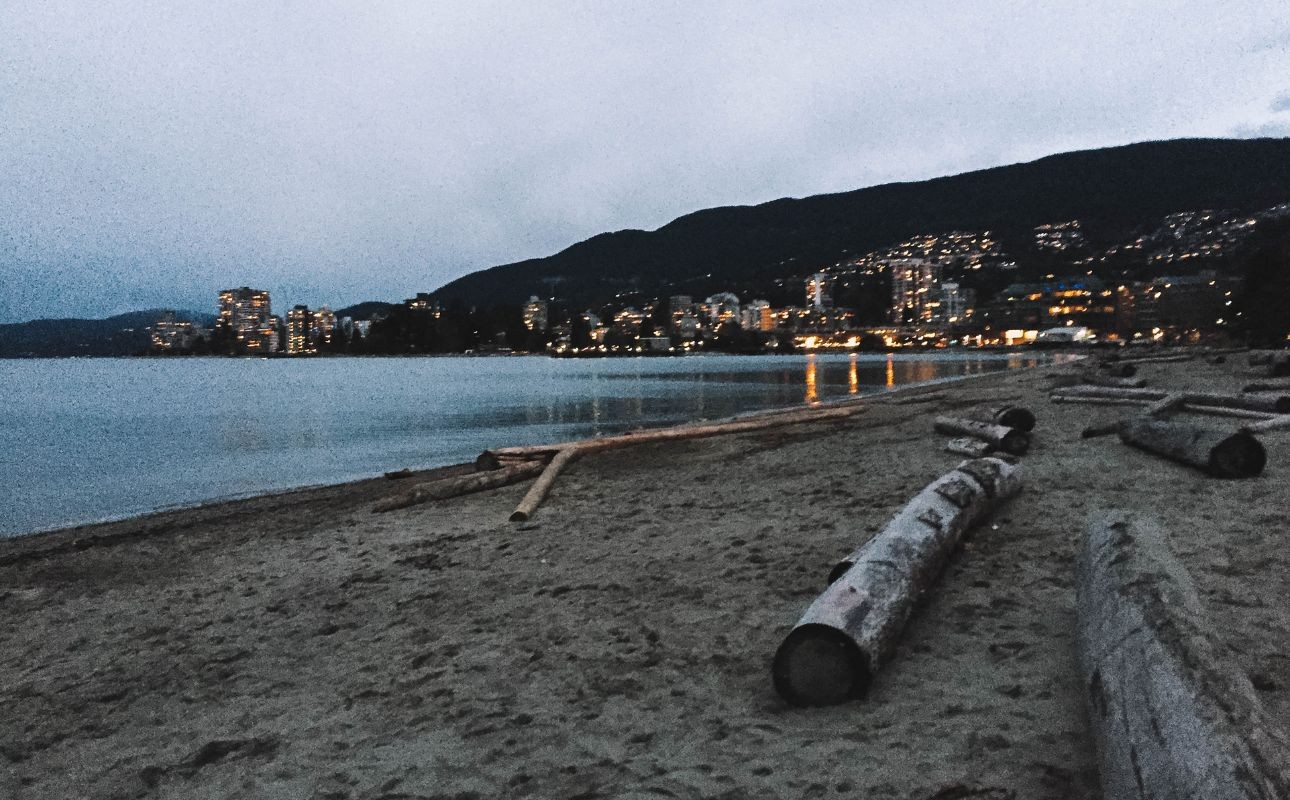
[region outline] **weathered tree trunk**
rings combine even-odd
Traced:
[[[1290,395],[1244,395],[1188,391],[1170,392],[1165,390],[1103,387],[1099,386],[1073,386],[1054,390],[1053,398],[1087,398],[1137,400],[1149,402],[1161,401],[1175,394],[1182,397],[1182,403],[1219,407],[1236,408],[1273,413],[1290,413]]]
[[[1266,463],[1266,453],[1261,443],[1249,433],[1242,431],[1234,433],[1191,425],[1171,420],[1158,420],[1143,416],[1126,420],[1119,430],[1120,439],[1127,444],[1195,467],[1215,477],[1232,478],[1244,478],[1260,475]]]
[[[851,404],[846,406],[791,410],[715,424],[689,425],[647,430],[626,434],[556,444],[498,448],[483,452],[476,460],[476,467],[483,470],[494,469],[509,460],[546,459],[571,448],[581,448],[584,453],[593,450],[606,450],[651,443],[692,439],[756,431],[796,424],[845,418],[865,410],[863,405]]]
[[[1115,511],[1091,522],[1078,563],[1078,614],[1080,659],[1092,727],[1096,740],[1104,798],[1113,800],[1282,800],[1290,797],[1290,744],[1263,710],[1248,684],[1233,667],[1220,663],[1204,620],[1200,601],[1186,571],[1171,554],[1154,525]]]
[[[971,409],[967,412],[967,418],[1013,428],[1027,433],[1033,431],[1036,423],[1035,415],[1029,410],[1023,407],[1010,404],[984,406]]]
[[[374,505],[373,512],[384,512],[423,503],[496,488],[536,477],[543,469],[543,463],[536,461],[501,468],[488,472],[478,472],[459,477],[449,478],[418,484],[406,492],[384,498]]]
[[[571,447],[560,451],[542,470],[539,476],[510,517],[510,521],[515,522],[527,521],[536,510],[550,490],[559,474],[567,465],[582,454],[581,449],[576,447]]]
[[[967,529],[1021,489],[1018,467],[995,457],[966,461],[925,488],[872,539],[833,568],[829,586],[810,606],[776,652],[771,670],[776,691],[793,705],[812,706],[837,704],[862,695],[879,666],[891,656],[900,634],[919,598],[931,588]]]
[[[945,447],[946,451],[955,454],[975,458],[986,456],[993,450],[993,446],[989,443],[978,439],[963,437],[948,440]]]
[[[938,416],[934,421],[934,428],[937,432],[950,435],[962,435],[986,441],[996,448],[1012,455],[1025,455],[1031,441],[1028,433],[1011,427],[968,419]]]

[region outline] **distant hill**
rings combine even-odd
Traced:
[[[988,230],[1010,253],[1032,250],[1035,226],[1078,219],[1090,246],[1107,248],[1129,239],[1175,212],[1204,209],[1252,212],[1290,201],[1290,139],[1246,140],[1176,140],[1060,154],[1025,163],[913,183],[895,183],[843,193],[773,201],[759,205],[707,209],[683,216],[654,231],[628,230],[598,235],[551,256],[494,267],[449,282],[434,293],[441,300],[483,305],[523,302],[529,295],[555,296],[574,304],[592,305],[627,291],[659,296],[681,291],[694,294],[780,276],[794,275],[895,244],[917,234]]]
[[[377,301],[367,301],[336,310],[335,314],[337,318],[350,317],[355,320],[370,320],[376,317],[388,316],[390,309],[394,307],[392,303]]]
[[[0,358],[27,357],[105,356],[124,356],[140,354],[148,348],[150,341],[148,329],[166,310],[154,309],[127,313],[103,319],[47,319],[11,324],[0,324]],[[178,312],[178,318],[209,324],[213,319],[212,315],[192,312]]]

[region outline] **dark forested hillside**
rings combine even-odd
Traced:
[[[915,183],[890,184],[844,193],[774,201],[757,206],[715,208],[688,214],[652,232],[630,230],[598,235],[552,256],[491,268],[453,281],[435,292],[439,299],[488,305],[521,302],[529,295],[556,296],[571,303],[594,304],[626,290],[661,296],[679,287],[746,283],[752,279],[793,274],[890,245],[916,234],[988,230],[1010,250],[1026,249],[1035,225],[1078,219],[1091,246],[1108,247],[1173,212],[1201,209],[1253,212],[1290,200],[1290,139],[1248,140],[1177,140],[1055,155],[1029,163],[1000,167]]]

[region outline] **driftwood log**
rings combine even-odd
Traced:
[[[536,477],[543,471],[543,465],[536,461],[501,468],[486,472],[477,472],[462,476],[442,479],[419,484],[405,492],[387,497],[374,504],[373,512],[384,512],[432,501],[440,500],[499,487]]]
[[[1218,407],[1235,408],[1279,414],[1290,413],[1290,395],[1256,395],[1185,391],[1171,392],[1165,390],[1138,388],[1119,388],[1096,386],[1074,386],[1054,390],[1053,399],[1091,398],[1153,402],[1161,401],[1174,394],[1181,395],[1181,403]]]
[[[978,439],[986,442],[996,449],[1012,455],[1025,455],[1030,443],[1030,434],[1012,427],[969,419],[939,416],[934,419],[934,429],[939,433],[950,435],[960,435]]]
[[[541,469],[541,473],[510,517],[511,522],[523,522],[529,520],[550,490],[556,478],[565,467],[583,453],[583,449],[576,447],[570,447],[558,453]]]
[[[1243,430],[1250,433],[1255,433],[1290,428],[1290,415],[1278,415],[1256,422],[1247,424],[1241,427]]]
[[[976,458],[986,456],[993,450],[993,446],[988,442],[968,437],[949,439],[945,446],[946,451],[953,454]]]
[[[1090,370],[1086,370],[1078,373],[1078,377],[1085,385],[1101,386],[1119,388],[1141,388],[1145,386],[1145,379],[1132,377],[1120,377],[1101,373]],[[1124,365],[1130,367],[1133,365]]]
[[[679,426],[644,430],[632,433],[556,444],[497,448],[485,451],[476,459],[476,469],[491,470],[507,462],[553,458],[557,453],[573,448],[580,448],[583,453],[660,442],[684,440],[757,431],[794,424],[844,418],[865,410],[860,403],[776,412],[718,423]]]
[[[1027,433],[1033,431],[1036,423],[1036,418],[1033,412],[1026,408],[1011,404],[984,406],[971,409],[966,413],[967,418],[978,421],[1014,428]]]
[[[1284,379],[1279,380],[1273,380],[1251,383],[1245,386],[1242,391],[1247,392],[1261,392],[1284,391],[1290,391],[1290,380]]]
[[[964,462],[925,488],[872,539],[833,568],[829,586],[811,605],[776,651],[771,670],[775,689],[790,703],[801,706],[832,705],[862,696],[879,666],[891,656],[902,630],[919,599],[932,587],[966,530],[1020,490],[1018,467],[999,459],[987,458]]]
[[[1266,463],[1266,453],[1261,443],[1247,431],[1230,432],[1197,426],[1172,420],[1159,420],[1143,416],[1125,420],[1118,430],[1121,440],[1127,444],[1197,468],[1215,477],[1230,478],[1245,478],[1260,475]]]
[[[1130,363],[1103,362],[1098,365],[1101,370],[1111,377],[1120,378],[1133,378],[1136,374],[1137,370],[1136,366]]]
[[[1156,525],[1115,511],[1092,520],[1078,561],[1077,596],[1080,659],[1104,796],[1110,800],[1279,800],[1290,798],[1290,743],[1265,713],[1247,681],[1218,657],[1190,576],[1169,551]]]

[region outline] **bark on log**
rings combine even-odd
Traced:
[[[560,451],[542,470],[539,476],[510,517],[510,522],[527,522],[550,490],[560,472],[572,461],[582,454],[579,448],[574,447]]]
[[[1260,475],[1266,463],[1266,453],[1261,443],[1248,432],[1240,431],[1234,433],[1196,426],[1171,420],[1158,420],[1145,417],[1137,417],[1125,421],[1119,432],[1122,442],[1133,446],[1197,468],[1215,477],[1230,478],[1244,478]]]
[[[947,452],[972,458],[978,458],[988,455],[993,449],[992,445],[982,440],[964,437],[951,439],[946,443],[945,448]]]
[[[967,418],[1013,428],[1027,433],[1033,431],[1036,423],[1035,415],[1029,410],[1023,407],[1010,404],[984,406],[972,409],[967,412]]]
[[[891,656],[902,630],[919,599],[931,588],[967,529],[1020,490],[1019,468],[1000,459],[985,458],[965,462],[925,488],[872,539],[834,568],[830,585],[811,605],[776,651],[772,667],[773,686],[789,703],[800,706],[832,705],[862,696],[876,670]]]
[[[939,416],[934,419],[934,428],[936,432],[951,435],[962,435],[986,441],[996,448],[1012,455],[1025,455],[1030,443],[1030,434],[1015,428],[969,419]]]
[[[1198,596],[1185,570],[1170,553],[1155,525],[1115,511],[1092,520],[1077,564],[1077,596],[1080,660],[1091,723],[1097,746],[1103,794],[1108,800],[1271,800],[1290,798],[1290,744],[1259,704],[1248,682],[1217,656]]]
[[[496,488],[535,477],[544,470],[542,463],[536,461],[505,467],[488,472],[478,472],[459,477],[449,478],[418,484],[406,492],[387,497],[377,502],[372,509],[374,513],[388,511],[428,502]]]

